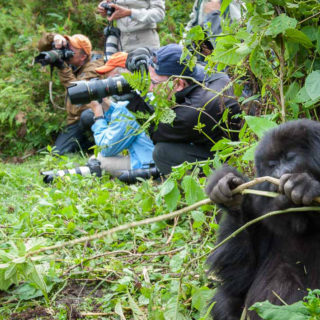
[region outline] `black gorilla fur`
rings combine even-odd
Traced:
[[[320,288],[320,212],[307,212],[287,213],[265,219],[251,226],[226,243],[210,255],[207,263],[221,282],[212,301],[216,301],[212,314],[214,320],[239,320],[244,307],[248,308],[256,302],[268,300],[274,304],[282,305],[277,295],[289,305],[301,299],[307,294],[307,289]],[[230,191],[247,180],[237,170],[226,166],[216,172],[210,177],[206,190],[211,199],[219,204],[221,208],[227,211],[221,222],[218,240],[220,242],[246,222],[272,211],[301,206],[310,205],[313,199],[320,195],[320,123],[305,119],[286,123],[268,132],[258,145],[255,156],[255,163],[257,176],[272,176],[281,179],[279,188],[267,182],[258,185],[255,189],[273,191],[280,191],[281,195],[275,198],[254,195],[232,196]],[[256,320],[261,318],[254,312],[249,312],[250,320]]]

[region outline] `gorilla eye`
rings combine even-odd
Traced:
[[[286,159],[289,161],[291,161],[295,159],[297,155],[295,152],[288,152],[286,156]]]
[[[277,166],[279,162],[275,160],[269,160],[268,162],[268,166],[269,168],[273,168]]]

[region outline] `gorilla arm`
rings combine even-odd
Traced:
[[[210,255],[207,262],[211,270],[222,281],[213,300],[217,302],[212,312],[213,316],[218,319],[239,319],[241,314],[241,309],[244,303],[246,293],[252,282],[256,269],[256,257],[252,242],[255,228],[251,228],[250,232],[245,230],[227,242]],[[235,169],[227,166],[223,166],[210,177],[206,189],[207,193],[211,199],[228,213],[222,219],[219,232],[218,243],[222,241],[233,232],[243,225],[244,221],[248,219],[246,215],[250,216],[250,213],[243,211],[244,205],[249,197],[238,194],[232,195],[232,190],[247,180]]]

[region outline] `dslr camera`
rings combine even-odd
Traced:
[[[100,6],[104,8],[108,17],[109,17],[115,12],[115,8],[111,7],[109,3],[102,3]],[[110,2],[113,3],[115,2]]]
[[[50,65],[54,65],[62,61],[67,61],[74,56],[74,52],[67,47],[69,46],[66,47],[61,49],[57,49],[53,48],[53,50],[40,52],[40,54],[35,57],[35,63],[39,63],[43,66]]]

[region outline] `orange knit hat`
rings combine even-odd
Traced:
[[[117,67],[120,67],[125,68],[126,61],[127,59],[128,53],[124,52],[117,52],[112,55],[111,55],[109,59],[104,66],[95,69],[96,72],[100,74],[104,74],[111,71],[112,70]]]
[[[85,36],[81,34],[76,34],[72,36],[64,36],[69,42],[72,46],[78,49],[82,49],[89,57],[91,54],[92,46],[91,42],[88,37]]]

